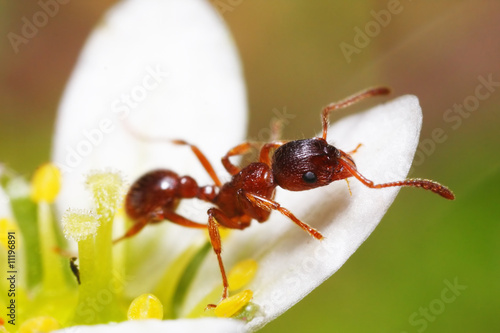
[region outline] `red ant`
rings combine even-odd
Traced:
[[[182,140],[172,140],[174,144],[189,146],[216,185],[198,186],[197,182],[189,176],[180,176],[169,170],[161,169],[148,172],[137,180],[129,190],[125,200],[125,210],[135,224],[119,240],[133,236],[149,223],[158,223],[165,220],[187,227],[204,229],[208,228],[211,243],[217,257],[222,277],[223,287],[222,299],[228,298],[228,284],[221,256],[221,241],[219,231],[219,226],[232,229],[244,229],[250,226],[252,220],[263,222],[267,221],[273,209],[286,216],[313,237],[319,240],[323,238],[322,234],[296,217],[288,210],[274,200],[276,186],[291,191],[302,191],[328,185],[334,181],[354,177],[369,188],[380,188],[406,186],[420,187],[438,194],[447,199],[454,199],[454,194],[446,187],[432,180],[412,179],[381,184],[375,184],[359,173],[351,156],[327,143],[328,117],[330,112],[350,105],[368,97],[389,94],[389,88],[374,88],[356,94],[342,101],[328,105],[322,110],[322,137],[285,142],[277,141],[264,144],[260,150],[259,160],[241,168],[228,161],[230,157],[247,153],[251,148],[251,143],[245,142],[231,149],[222,159],[222,164],[232,177],[229,182],[222,184],[210,163],[204,155],[197,147]],[[215,207],[208,209],[208,224],[197,223],[174,212],[181,199],[195,198],[213,203]],[[270,156],[272,149],[275,153]],[[217,306],[212,304],[208,307]]]

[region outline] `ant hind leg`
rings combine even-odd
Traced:
[[[217,186],[221,186],[222,184],[209,161],[206,157],[201,151],[198,147],[183,140],[177,139],[173,139],[152,137],[138,132],[130,126],[129,122],[123,121],[123,125],[127,131],[128,131],[140,140],[144,141],[155,142],[167,142],[178,145],[185,145],[189,146],[203,167]]]
[[[159,223],[163,221],[167,221],[186,227],[191,228],[206,229],[208,225],[195,222],[180,215],[172,211],[165,211],[160,214],[153,214],[154,218],[150,216],[148,219],[142,219],[134,223],[127,231],[124,235],[112,241],[114,245],[115,244],[120,241],[134,236],[140,232],[146,225]]]

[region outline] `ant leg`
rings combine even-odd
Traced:
[[[228,287],[229,287],[225,270],[222,260],[221,255],[221,240],[219,231],[219,227],[214,217],[214,209],[209,209],[208,212],[209,217],[208,222],[208,230],[211,243],[212,246],[217,258],[221,274],[223,283],[223,288],[222,299],[228,298]],[[209,304],[206,308],[214,308],[217,306],[213,304]]]
[[[178,140],[180,139],[175,140],[163,138],[150,137],[142,133],[137,132],[135,129],[131,128],[130,124],[124,121],[123,124],[125,128],[140,140],[145,141],[155,141],[159,142],[163,141],[169,142],[173,144],[180,145],[185,145],[189,146],[199,161],[217,186],[221,186],[222,184],[215,172],[211,164],[203,153],[196,146],[189,143],[183,140]]]
[[[179,225],[190,228],[207,229],[207,225],[201,223],[195,222],[180,215],[172,211],[167,211],[163,213],[164,219]]]
[[[365,98],[370,97],[382,95],[386,95],[390,93],[389,89],[385,87],[381,87],[377,88],[372,88],[355,94],[341,101],[329,104],[322,111],[322,117],[323,133],[322,138],[326,141],[329,122],[328,117],[330,113],[335,110],[347,107]]]
[[[347,153],[350,155],[355,154],[362,145],[362,143],[359,143],[354,150],[353,150]]]
[[[238,145],[229,150],[222,158],[221,160],[223,165],[230,175],[235,175],[239,173],[241,169],[241,168],[237,166],[230,162],[229,158],[233,156],[242,155],[246,154],[251,148],[253,144],[253,143],[249,142],[245,142],[243,143]]]
[[[191,228],[206,229],[208,225],[195,222],[184,217],[172,211],[168,211],[161,213],[151,214],[150,219],[143,219],[136,221],[128,231],[122,236],[114,240],[113,243],[114,244],[120,241],[133,236],[140,232],[147,224],[158,223],[167,220],[173,223],[186,227]]]
[[[276,210],[290,219],[313,237],[321,241],[325,237],[321,233],[307,224],[303,222],[296,217],[287,209],[283,207],[278,203],[272,200],[256,195],[252,193],[244,192],[245,197],[255,206],[264,209],[271,210]]]
[[[260,152],[259,161],[268,165],[271,166],[271,162],[270,153],[271,149],[277,149],[288,141],[278,140],[282,135],[283,123],[283,119],[278,119],[274,118],[271,125],[271,132],[270,143],[267,143],[262,146]]]
[[[226,216],[220,209],[214,208],[210,208],[207,213],[209,218],[208,221],[208,230],[212,246],[217,258],[222,278],[223,288],[222,299],[228,298],[228,290],[229,286],[226,274],[221,255],[222,248],[221,247],[221,240],[219,230],[219,226],[221,225],[228,228],[235,229],[244,229],[250,225],[250,219],[246,222],[241,221],[239,222],[235,222],[231,219]],[[208,304],[206,308],[214,308],[217,306],[214,304]]]
[[[271,166],[271,161],[270,152],[272,149],[276,149],[286,143],[286,141],[276,141],[265,144],[261,149],[260,152],[259,161],[268,165]]]
[[[349,160],[344,152],[341,152],[340,162],[342,166],[346,168],[348,172],[366,186],[370,188],[376,188],[399,187],[405,186],[414,187],[420,187],[426,190],[429,190],[447,199],[453,200],[455,197],[452,191],[445,186],[438,183],[430,180],[420,179],[408,179],[401,181],[392,182],[380,184],[375,184],[370,180],[366,178],[358,172],[356,167],[351,160]]]
[[[128,229],[124,235],[112,241],[113,244],[119,243],[118,242],[131,237],[135,235],[141,231],[150,221],[147,219],[142,219],[138,221],[134,221],[134,224]]]
[[[211,164],[203,153],[197,147],[197,146],[191,144],[183,140],[172,140],[170,141],[174,144],[181,145],[185,145],[189,146],[199,161],[217,186],[221,186],[222,184],[214,170]]]
[[[278,139],[281,135],[282,129],[282,125],[283,121],[279,119],[272,121],[271,128],[271,143],[267,143],[261,148],[259,160],[261,162],[271,165],[269,155],[269,151],[273,148],[277,148],[285,143],[284,141],[278,141]],[[230,157],[238,155],[242,155],[248,152],[252,146],[252,143],[248,142],[245,142],[233,148],[222,158],[222,163],[226,169],[231,175],[235,175],[240,172],[241,168],[236,166],[229,161]]]
[[[249,151],[254,144],[250,142],[245,142],[238,145],[229,150],[227,154],[222,158],[222,163],[230,175],[235,175],[241,171],[241,168],[236,166],[230,162],[229,158],[233,156],[239,155],[243,155]],[[285,141],[276,141],[274,142],[268,143],[263,146],[260,151],[259,161],[267,164],[271,165],[269,154],[270,150],[274,148],[275,149],[287,142]]]

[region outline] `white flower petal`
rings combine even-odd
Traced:
[[[63,184],[57,207],[61,212],[69,208],[90,208],[90,198],[83,185],[84,176],[91,170],[109,168],[121,170],[131,183],[142,173],[158,167],[168,168],[182,175],[192,175],[200,184],[213,183],[188,147],[176,146],[166,142],[146,142],[138,140],[124,125],[121,116],[137,132],[153,137],[185,140],[198,146],[214,164],[216,170],[221,171],[220,157],[232,146],[240,142],[245,135],[246,117],[246,95],[240,65],[232,40],[222,20],[208,2],[203,0],[124,0],[111,9],[86,43],[63,97],[59,112],[54,142],[53,161],[63,168]],[[162,244],[165,248],[156,250],[157,257],[149,257],[141,263],[153,265],[146,270],[152,281],[164,272],[158,267],[166,265],[191,242],[192,237],[200,237],[200,231],[168,225],[156,226],[170,231]],[[186,209],[187,217],[206,222],[206,209]],[[147,281],[140,281],[144,288],[148,287]]]
[[[158,332],[178,333],[193,332],[215,333],[234,332],[240,332],[244,324],[240,321],[228,319],[208,318],[203,319],[189,320],[184,319],[178,320],[170,320],[164,321],[156,320],[128,321],[114,324],[87,326],[77,326],[55,331],[61,333],[98,333],[129,332],[133,333],[140,332],[149,332],[153,333]]]
[[[111,9],[89,39],[81,55],[61,103],[55,136],[53,159],[66,171],[59,203],[62,208],[82,204],[81,177],[91,169],[112,167],[123,171],[133,180],[141,173],[154,167],[166,167],[208,182],[209,178],[187,147],[173,146],[168,143],[143,143],[124,128],[120,117],[126,114],[125,119],[135,131],[154,137],[184,139],[199,146],[220,170],[219,158],[232,146],[240,142],[245,135],[246,100],[240,65],[231,39],[221,19],[206,0],[126,0]]]
[[[259,261],[259,270],[255,279],[248,287],[254,291],[254,302],[261,306],[263,316],[256,318],[247,325],[248,330],[256,330],[275,318],[295,304],[340,268],[353,252],[359,247],[375,228],[397,195],[399,188],[369,189],[352,177],[349,182],[352,193],[351,197],[344,181],[337,182],[328,186],[306,192],[289,192],[278,189],[276,200],[305,222],[319,230],[326,238],[322,241],[315,240],[288,219],[275,212],[267,222],[262,224],[256,223],[244,231],[235,231],[223,244],[223,259],[228,269],[237,261],[251,256]],[[418,142],[422,119],[421,110],[416,96],[404,96],[395,100],[362,113],[346,117],[330,127],[328,135],[329,142],[338,148],[347,152],[362,144],[353,157],[360,173],[377,183],[404,179],[409,171]],[[204,264],[191,289],[199,294],[186,302],[187,312],[197,299],[221,281],[215,256],[211,256]]]
[[[0,189],[0,219],[3,218],[12,218],[12,212],[9,203],[9,198],[1,186]]]

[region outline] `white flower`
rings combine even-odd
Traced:
[[[240,67],[232,41],[221,19],[206,0],[125,0],[113,8],[99,25],[87,43],[65,93],[60,110],[54,144],[53,161],[63,169],[63,186],[58,205],[62,212],[69,207],[88,208],[88,196],[82,186],[83,176],[95,169],[117,168],[131,181],[156,166],[171,169],[183,175],[191,175],[201,184],[211,184],[210,179],[187,147],[174,146],[165,141],[156,143],[142,141],[128,129],[152,137],[169,139],[182,139],[197,145],[207,156],[223,180],[229,178],[219,161],[226,151],[245,139],[245,91]],[[247,323],[229,319],[211,319],[135,322],[79,328],[83,332],[144,330],[153,331],[188,331],[199,327],[221,331],[256,330],[288,309],[335,272],[373,231],[398,193],[399,187],[379,190],[368,189],[353,178],[350,182],[351,196],[345,182],[337,182],[326,187],[306,192],[291,193],[278,189],[276,200],[325,236],[323,242],[313,239],[288,219],[275,212],[265,224],[256,223],[246,230],[233,232],[223,243],[223,259],[227,268],[243,259],[254,258],[259,264],[257,275],[248,287],[254,292],[253,302],[261,307],[257,316]],[[357,167],[362,174],[378,183],[404,179],[408,173],[418,141],[422,118],[417,99],[412,96],[405,96],[366,112],[343,119],[329,128],[329,142],[345,151],[351,151],[361,142],[362,146],[354,155]],[[136,263],[135,273],[139,279],[126,292],[133,293],[133,288],[145,292],[157,282],[164,268],[193,243],[203,238],[202,233],[165,222],[160,225],[148,227],[140,234],[156,234],[159,227],[164,233],[157,247]],[[189,289],[179,314],[184,316],[221,282],[219,269],[214,255],[209,255],[201,266]],[[194,202],[195,206],[184,205],[180,210],[198,222],[206,221],[206,206]]]

